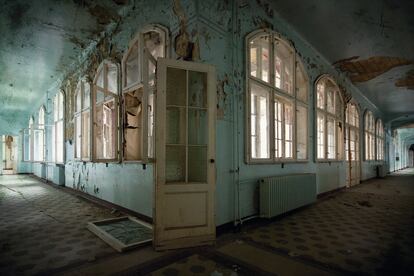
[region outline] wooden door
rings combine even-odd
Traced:
[[[359,129],[351,126],[347,126],[346,130],[347,134],[346,143],[346,149],[347,171],[347,186],[349,187],[360,183],[360,148],[359,133]]]
[[[215,243],[215,203],[214,199],[215,187],[215,105],[215,70],[213,66],[192,62],[179,61],[160,58],[157,63],[156,122],[156,175],[154,225],[154,246],[158,250],[196,246]]]

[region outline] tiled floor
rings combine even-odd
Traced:
[[[77,265],[114,254],[114,250],[86,229],[86,223],[90,221],[113,217],[109,210],[98,207],[77,197],[45,184],[41,183],[33,178],[26,176],[0,176],[0,257],[0,275],[30,275],[38,273],[50,272]]]
[[[64,273],[68,275],[91,274],[115,274],[132,275],[335,275],[414,275],[414,169],[409,169],[386,178],[368,181],[351,189],[331,195],[315,204],[269,221],[261,221],[244,226],[241,233],[221,235],[215,247],[173,251],[159,256],[148,247],[126,254],[117,253],[86,229],[86,222],[114,216],[110,211],[80,199],[73,195],[39,182],[27,176],[0,176],[0,275],[11,275]]]

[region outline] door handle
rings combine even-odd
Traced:
[[[215,159],[210,159],[210,163],[215,163]]]

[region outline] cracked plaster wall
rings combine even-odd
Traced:
[[[296,173],[317,173],[318,193],[329,191],[345,185],[345,162],[314,163],[313,98],[314,82],[319,75],[327,73],[334,77],[338,84],[343,90],[346,98],[353,98],[359,103],[361,118],[364,111],[369,108],[377,119],[383,115],[351,83],[344,74],[335,69],[320,53],[298,35],[277,13],[270,1],[212,1],[164,0],[145,5],[146,1],[136,2],[136,8],[128,11],[110,35],[97,44],[95,48],[85,51],[77,70],[63,80],[60,87],[65,88],[69,82],[72,89],[66,96],[66,114],[70,119],[73,112],[73,91],[78,77],[87,75],[92,79],[94,72],[101,61],[109,57],[119,61],[129,42],[140,29],[150,23],[162,24],[170,30],[172,47],[172,57],[198,61],[215,65],[217,70],[217,107],[216,138],[218,142],[216,146],[217,181],[216,196],[216,221],[218,225],[234,220],[238,202],[236,198],[236,183],[240,183],[240,217],[255,215],[258,211],[258,179],[266,176]],[[303,62],[309,78],[310,94],[309,103],[309,162],[287,164],[249,165],[244,162],[245,134],[245,35],[262,27],[270,28],[280,33],[283,37],[292,42]],[[153,178],[154,168],[152,164],[148,164],[145,171],[141,164],[124,164],[84,163],[73,160],[73,121],[66,120],[66,148],[65,185],[152,217]],[[362,179],[367,179],[374,176],[374,168],[379,162],[368,162],[362,161]],[[36,174],[42,174],[41,169],[34,165]],[[362,142],[363,134],[361,126],[360,135]]]

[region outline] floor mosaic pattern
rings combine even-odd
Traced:
[[[27,176],[0,176],[0,275],[22,275],[45,274],[58,271],[63,268],[78,265],[116,254],[113,249],[93,234],[87,230],[86,225],[88,221],[98,220],[113,217],[110,210],[100,207],[50,186],[39,182],[35,179]]]
[[[401,196],[398,192],[398,188],[384,195],[377,183],[375,184],[364,183],[362,188],[357,187],[330,197],[312,206],[303,209],[279,219],[265,226],[259,227],[248,232],[244,237],[249,242],[300,259],[314,261],[325,266],[345,272],[365,273],[372,275],[381,274],[391,266],[395,266],[404,271],[413,271],[414,225],[414,195]],[[384,180],[383,185],[388,185]]]

